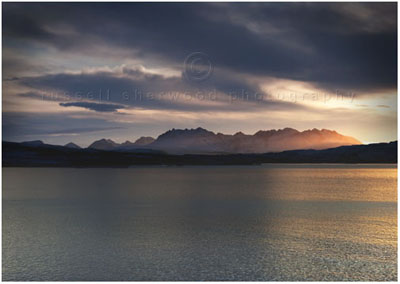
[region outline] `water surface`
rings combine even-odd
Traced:
[[[120,169],[24,168],[3,168],[3,280],[270,280],[397,280],[397,170],[395,165],[289,165],[275,164],[259,166],[199,167],[155,167]]]

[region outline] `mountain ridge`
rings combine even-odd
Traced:
[[[344,136],[333,130],[323,129],[319,130],[315,128],[303,131],[302,132],[292,128],[265,130],[258,130],[254,135],[245,134],[239,131],[234,134],[215,133],[200,127],[193,129],[172,129],[158,136],[156,140],[147,146],[153,149],[158,149],[177,154],[182,153],[210,153],[214,152],[221,153],[255,153],[278,152],[288,150],[309,149],[313,149],[317,150],[349,145],[356,145],[363,144],[358,140],[349,136]]]
[[[110,139],[106,139],[104,138],[95,141],[86,148],[92,149],[103,150],[120,150],[124,149],[128,150],[132,148],[134,149],[136,148],[140,148],[149,144],[153,142],[155,139],[151,137],[148,137],[142,136],[134,142],[127,140],[124,142],[120,144]]]
[[[95,141],[86,148],[91,149],[113,151],[134,151],[139,149],[164,151],[173,154],[210,154],[214,153],[218,154],[223,153],[258,153],[279,152],[291,150],[311,149],[318,150],[332,148],[349,145],[358,145],[363,144],[358,140],[349,136],[345,136],[333,130],[323,129],[320,130],[315,128],[301,131],[291,128],[260,130],[252,134],[246,134],[240,131],[232,134],[215,133],[204,128],[199,127],[188,129],[177,129],[173,128],[159,135],[156,139],[148,136],[143,136],[139,138],[134,142],[128,140],[122,143],[118,143],[110,139],[103,138]],[[43,141],[36,141],[22,142],[27,145],[40,146],[44,144]],[[80,147],[71,142],[64,146],[68,145],[72,148]]]

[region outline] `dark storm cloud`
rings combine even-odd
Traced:
[[[79,107],[99,112],[115,112],[119,109],[121,109],[125,108],[124,106],[115,104],[106,104],[87,102],[71,102],[67,103],[61,103],[58,105],[65,107]]]
[[[196,83],[188,82],[179,77],[166,77],[155,74],[151,74],[135,69],[124,67],[121,72],[108,72],[100,71],[88,73],[70,74],[72,73],[62,73],[32,77],[23,77],[18,80],[21,85],[43,90],[59,90],[73,94],[85,95],[89,94],[94,97],[99,96],[102,89],[102,98],[106,98],[108,90],[115,95],[116,93],[121,99],[124,92],[131,93],[135,91],[154,94],[169,92],[187,92],[194,93],[198,91],[210,91],[215,90],[222,93],[229,94],[241,90],[245,90],[252,93],[261,92],[258,86],[249,81],[245,76],[233,73],[215,72],[212,77],[201,83]]]
[[[260,3],[255,4],[235,3],[208,4],[204,3],[118,3],[113,4],[101,3],[67,3],[25,4],[5,3],[3,7],[3,31],[5,45],[11,40],[28,40],[48,45],[64,51],[87,53],[94,52],[97,46],[117,47],[131,50],[132,56],[146,58],[151,58],[172,66],[180,65],[187,54],[194,51],[201,51],[207,53],[216,67],[246,74],[271,76],[312,82],[328,89],[346,88],[360,90],[396,88],[397,70],[397,3]]]
[[[289,110],[310,109],[309,107],[289,101],[275,100],[243,77],[233,74],[218,73],[205,82],[198,84],[193,84],[176,77],[167,78],[159,75],[145,73],[139,70],[124,67],[121,72],[106,72],[102,71],[89,73],[71,74],[64,73],[32,77],[24,77],[19,80],[22,85],[40,90],[38,93],[32,92],[19,94],[20,97],[61,102],[60,106],[77,106],[100,112],[112,112],[124,108],[136,108],[159,109],[186,111],[210,111],[214,110],[243,111],[260,109],[265,110]]]

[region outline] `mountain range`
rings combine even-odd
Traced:
[[[257,153],[278,152],[290,150],[307,149],[312,149],[316,150],[325,149],[348,145],[358,145],[363,143],[352,137],[342,135],[332,130],[323,129],[321,130],[315,129],[303,131],[302,132],[291,128],[287,128],[276,130],[258,131],[253,135],[249,135],[238,132],[233,135],[218,133],[217,134],[200,127],[195,129],[172,129],[162,134],[155,139],[151,137],[141,137],[133,143],[129,141],[119,144],[110,139],[102,139],[94,142],[87,148],[91,149],[113,151],[126,151],[144,149],[160,150],[173,154],[207,154],[238,153]],[[76,144],[68,143],[67,147],[74,145],[79,148]],[[25,143],[37,143],[37,141],[33,141]]]
[[[124,150],[135,149],[145,147],[155,141],[155,139],[151,137],[142,137],[138,139],[133,143],[129,141],[128,140],[123,143],[119,144],[110,139],[101,139],[96,141],[91,144],[88,148],[92,149],[103,150]]]
[[[297,150],[256,154],[215,154],[210,155],[200,154],[190,154],[176,155],[149,149],[139,149],[127,151],[115,151],[99,150],[87,148],[79,149],[71,147],[52,145],[41,143],[19,143],[2,141],[3,167],[127,167],[149,165],[176,165],[259,165],[265,163],[397,163],[397,142],[346,146],[321,150]]]
[[[172,129],[162,134],[155,139],[151,137],[142,137],[134,142],[117,143],[109,139],[103,139],[93,142],[88,148],[82,148],[71,142],[63,146],[46,144],[39,140],[18,143],[3,141],[3,166],[28,167],[26,166],[51,167],[126,167],[144,165],[257,165],[264,163],[397,163],[397,142],[383,143],[364,145],[354,138],[342,135],[334,131],[324,129],[320,130],[316,129],[301,131],[289,128],[277,130],[259,131],[253,135],[247,135],[240,132],[233,135],[212,132],[202,128],[194,129]]]

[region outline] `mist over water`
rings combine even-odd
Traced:
[[[186,167],[151,167],[123,169],[19,168],[3,168],[3,280],[251,280],[393,280],[397,280],[397,165],[290,165],[276,164],[259,166]]]

